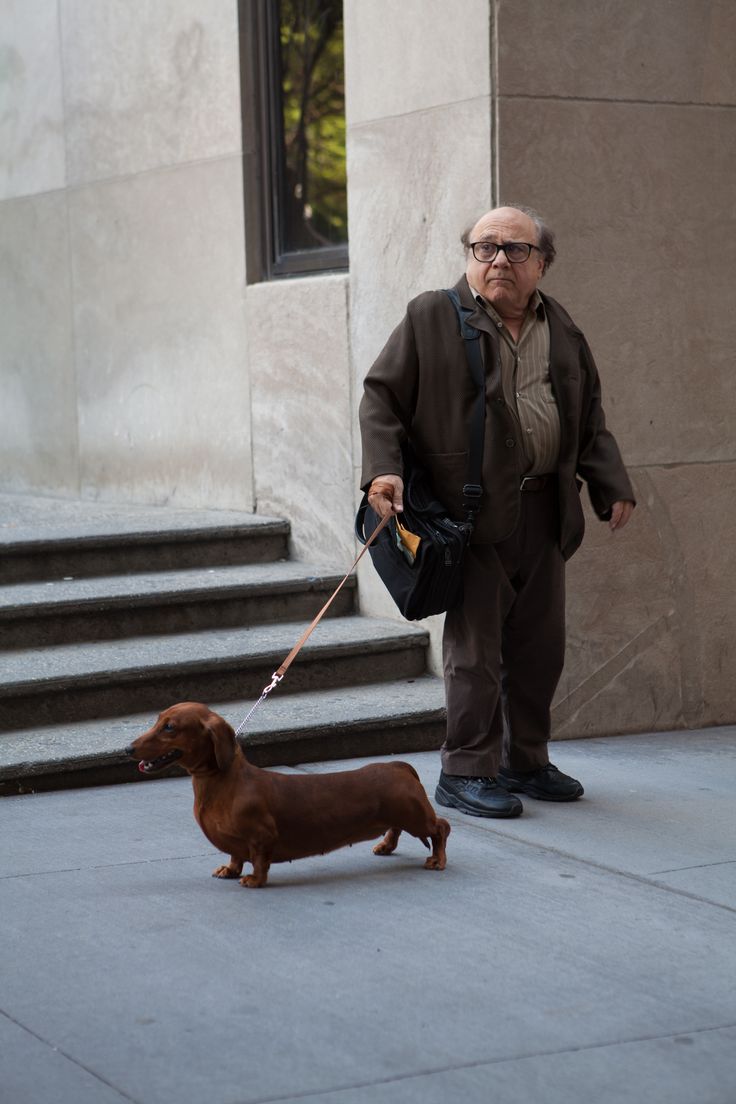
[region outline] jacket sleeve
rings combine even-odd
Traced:
[[[579,476],[586,481],[592,506],[598,517],[605,521],[610,517],[613,504],[618,501],[627,500],[635,503],[636,499],[616,441],[606,426],[605,417],[601,403],[601,389],[598,373],[592,353],[586,341],[582,352],[588,382],[587,393],[580,429],[580,441],[577,467]]]
[[[418,358],[413,324],[409,309],[403,320],[395,329],[364,380],[364,393],[359,408],[359,418],[362,446],[362,463],[361,486],[365,491],[376,476],[386,474],[403,475],[401,447],[408,436],[416,403],[418,371]]]

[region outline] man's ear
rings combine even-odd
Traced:
[[[221,717],[214,713],[210,713],[207,728],[211,737],[218,767],[222,771],[228,770],[233,761],[235,750],[235,734],[231,726]]]

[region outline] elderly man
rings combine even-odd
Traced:
[[[549,763],[550,707],[564,662],[565,608],[564,565],[582,541],[584,522],[579,495],[582,480],[586,482],[594,510],[616,532],[628,522],[635,500],[616,442],[605,426],[597,368],[582,333],[557,301],[539,292],[537,285],[555,257],[554,236],[536,214],[525,207],[505,206],[486,212],[463,238],[467,270],[456,286],[462,305],[472,310],[467,321],[480,332],[486,380],[486,408],[481,507],[466,558],[463,604],[446,614],[443,642],[447,724],[436,802],[475,816],[512,817],[523,812],[518,792],[543,800],[570,801],[582,795],[584,787]],[[474,391],[454,308],[445,293],[433,290],[415,298],[366,377],[360,412],[363,453],[363,483],[376,514],[401,513],[403,492],[401,444],[408,439],[431,475],[435,491],[452,516],[461,519]]]

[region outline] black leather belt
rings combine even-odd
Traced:
[[[535,492],[543,490],[553,478],[547,475],[538,475],[536,476],[527,476],[522,479],[520,486],[521,492]]]

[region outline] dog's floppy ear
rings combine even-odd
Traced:
[[[222,771],[227,770],[232,763],[235,753],[235,734],[231,726],[220,716],[212,711],[205,725],[211,737],[218,767]]]

